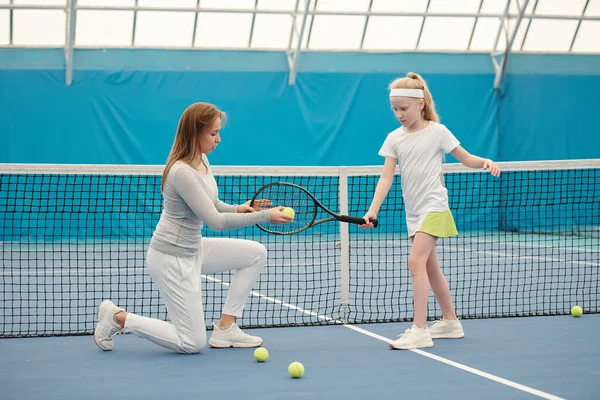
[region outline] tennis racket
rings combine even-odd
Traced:
[[[293,208],[295,212],[294,221],[286,224],[272,224],[268,222],[257,224],[258,228],[269,233],[283,235],[289,235],[301,232],[320,224],[332,221],[338,221],[360,225],[365,223],[364,218],[337,214],[328,209],[320,202],[306,189],[298,185],[286,182],[274,182],[263,186],[255,193],[250,202],[250,206],[254,207],[254,203],[260,199],[268,199],[272,206],[281,206]],[[320,210],[330,216],[321,219],[317,219]],[[374,218],[371,222],[377,227],[379,222]]]

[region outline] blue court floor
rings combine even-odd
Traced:
[[[178,399],[396,399],[400,398],[463,399],[600,399],[600,315],[585,315],[580,318],[566,316],[468,320],[462,322],[467,336],[459,340],[435,340],[435,347],[421,351],[393,351],[386,343],[409,327],[408,323],[256,329],[249,333],[263,337],[271,358],[263,364],[253,359],[253,349],[207,349],[199,355],[181,355],[172,353],[133,335],[119,335],[113,352],[103,352],[96,347],[91,336],[8,339],[0,339],[0,399]],[[292,361],[301,361],[306,368],[302,379],[289,378],[287,367]]]

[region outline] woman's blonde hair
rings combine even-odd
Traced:
[[[224,122],[225,114],[212,104],[199,102],[191,105],[184,111],[180,118],[174,142],[166,163],[162,178],[161,191],[164,187],[168,172],[174,163],[178,161],[182,161],[189,164],[201,157],[202,150],[200,146],[200,136],[209,130],[216,119],[221,118],[222,126]]]
[[[438,122],[440,121],[438,114],[436,113],[434,101],[425,80],[418,74],[410,71],[405,77],[396,79],[389,85],[389,89],[422,89],[424,92],[424,107],[421,114],[424,120]]]

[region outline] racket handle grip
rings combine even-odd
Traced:
[[[361,225],[365,223],[365,222],[364,218],[348,216],[341,215],[339,219],[340,221],[350,223]],[[370,222],[373,223],[373,226],[376,227],[378,226],[378,220],[376,219],[371,219]]]

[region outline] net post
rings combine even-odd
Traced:
[[[350,278],[349,269],[350,259],[349,230],[348,224],[340,221],[340,239],[341,283],[341,305],[343,309],[348,309],[350,304],[349,293],[349,284]],[[339,190],[340,214],[348,215],[348,171],[347,167],[340,167],[339,172]]]
[[[349,317],[352,311],[351,310],[349,305],[341,305],[339,309],[339,321],[340,321],[344,324],[348,324],[349,322]]]

